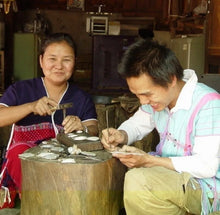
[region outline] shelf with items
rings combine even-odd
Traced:
[[[206,73],[220,73],[220,28],[219,30],[220,20],[218,19],[220,7],[220,1],[216,0],[211,0],[213,1],[208,1],[207,17],[206,26],[206,58],[205,56],[206,64]]]
[[[4,89],[4,51],[0,51],[0,94]]]

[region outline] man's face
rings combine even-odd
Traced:
[[[126,79],[129,87],[130,91],[138,97],[142,105],[147,104],[151,105],[154,110],[157,111],[161,111],[167,107],[171,108],[175,106],[176,102],[176,101],[178,97],[175,92],[176,80],[174,77],[172,83],[168,84],[167,88],[157,85],[153,82],[151,77],[145,74],[143,74],[138,77],[131,77]]]

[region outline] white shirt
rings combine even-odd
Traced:
[[[220,135],[216,136],[211,136],[195,137],[194,145],[191,156],[175,157],[170,157],[174,166],[175,170],[179,172],[188,172],[193,176],[199,178],[209,178],[215,176],[218,170],[220,162]],[[135,141],[141,139],[153,130],[155,126],[153,121],[150,115],[145,112],[140,108],[131,118],[130,118],[121,125],[117,130],[125,130],[128,135],[128,143],[129,145]],[[191,106],[193,91],[198,81],[198,79],[194,71],[189,69],[184,71],[184,76],[183,80],[187,82],[186,83],[183,88],[178,98],[176,105],[169,112],[175,112],[179,109],[184,109],[188,110]]]

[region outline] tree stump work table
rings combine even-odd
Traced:
[[[97,160],[90,159],[80,155],[72,155],[76,163],[64,163],[62,157],[65,153],[59,151],[63,150],[57,150],[60,154],[58,159],[47,159],[38,155],[43,153],[48,153],[48,149],[42,148],[42,144],[26,151],[20,156],[22,169],[21,215],[37,215],[41,214],[46,215],[117,215],[123,206],[123,190],[124,176],[126,171],[126,167],[120,163],[120,161],[112,157],[110,153],[104,150],[94,151],[96,155]],[[63,148],[66,150],[63,146],[58,148]],[[49,150],[50,155],[52,149]]]

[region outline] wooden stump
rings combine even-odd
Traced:
[[[54,162],[44,162],[27,159],[21,159],[22,169],[22,186],[21,209],[21,215],[37,215],[41,214],[46,215],[118,215],[123,203],[123,191],[124,175],[127,169],[116,158],[111,158],[106,161],[92,164],[65,164]]]

